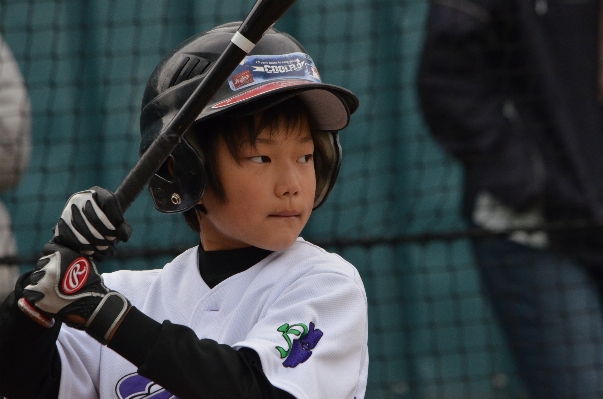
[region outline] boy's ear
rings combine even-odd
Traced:
[[[197,217],[201,217],[204,215],[208,213],[208,212],[204,205],[203,206],[202,198],[194,208],[196,213],[199,216]]]

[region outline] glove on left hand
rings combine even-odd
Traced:
[[[76,193],[70,197],[55,228],[53,241],[58,244],[66,246],[87,256],[92,256],[95,260],[100,261],[115,254],[116,250],[115,246],[120,241],[127,242],[132,233],[132,228],[124,217],[122,210],[114,194],[107,190],[96,186],[87,190]]]
[[[23,296],[18,303],[20,309],[37,322],[47,327],[52,326],[49,317],[55,318],[64,322],[71,327],[84,330],[101,343],[106,344],[116,328],[130,307],[129,301],[118,292],[109,290],[105,285],[93,261],[70,249],[51,242],[44,247],[44,253],[49,254],[38,261],[36,269],[29,277],[29,285],[24,288]]]

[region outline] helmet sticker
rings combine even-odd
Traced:
[[[321,83],[320,77],[312,59],[308,54],[298,52],[281,55],[261,55],[247,56],[239,65],[230,76],[228,80],[229,85],[232,91],[237,91],[253,85],[277,80],[290,79],[299,79],[316,83]]]

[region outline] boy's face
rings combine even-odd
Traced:
[[[221,201],[211,188],[207,189],[200,203],[205,206],[207,213],[200,216],[201,242],[205,250],[223,250],[253,246],[274,251],[287,249],[293,244],[308,220],[313,208],[316,186],[316,182],[313,157],[314,146],[308,121],[304,119],[300,125],[289,129],[283,125],[274,131],[266,129],[259,134],[255,146],[248,144],[243,147],[241,158],[237,161],[230,152],[222,139],[218,139],[217,152],[218,174],[224,188],[225,201]]]

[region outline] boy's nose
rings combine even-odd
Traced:
[[[280,197],[293,196],[297,196],[300,190],[299,180],[293,168],[287,167],[283,167],[280,172],[275,189],[276,195]]]

